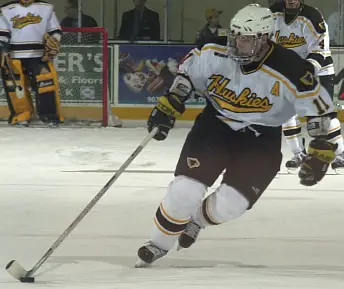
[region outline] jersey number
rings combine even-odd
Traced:
[[[318,111],[318,114],[321,115],[325,113],[330,107],[323,99],[320,95],[317,100],[315,98],[313,102],[316,107]]]
[[[323,51],[324,49],[324,45],[325,47],[324,40],[322,40],[319,45],[319,46]]]

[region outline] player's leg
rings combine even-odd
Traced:
[[[338,119],[336,114],[331,115],[331,120],[329,128],[328,141],[332,143],[337,143],[338,147],[336,151],[336,157],[334,161],[333,161],[331,165],[334,170],[340,169],[344,168],[344,143],[343,138],[341,132],[341,125],[339,120]],[[334,94],[334,75],[327,75],[325,76],[320,76],[320,82],[322,86],[326,89],[332,98],[333,100]]]
[[[280,169],[282,159],[281,148],[281,128],[263,128],[255,127],[263,133],[256,138],[253,132],[237,133],[236,140],[238,145],[235,157],[231,157],[228,161],[222,183],[216,190],[205,199],[192,216],[192,220],[179,238],[179,243],[180,247],[187,248],[192,245],[195,241],[201,228],[212,225],[218,225],[229,221],[239,217],[245,213],[260,197],[274,178]]]
[[[172,248],[190,220],[192,214],[202,202],[204,196],[208,187],[214,183],[223,170],[225,166],[226,145],[224,141],[224,137],[230,130],[228,126],[220,121],[215,116],[209,117],[205,114],[201,114],[196,120],[194,125],[187,137],[181,152],[175,173],[175,178],[168,187],[167,192],[155,214],[153,230],[150,241],[139,249],[138,254],[139,258],[144,262],[138,262],[138,267],[148,264],[163,256]]]
[[[292,158],[286,162],[285,166],[289,169],[295,169],[299,167],[301,163],[304,156],[306,155],[305,150],[305,140],[302,136],[301,131],[301,125],[298,116],[296,115],[290,119],[282,126],[285,139],[288,145],[288,146],[293,154]]]
[[[46,123],[51,124],[58,124],[64,120],[61,110],[58,80],[57,74],[53,64],[51,61],[45,62],[38,58],[32,59],[26,59],[23,63],[25,70],[29,73],[32,87],[36,94],[36,103],[37,105],[36,110],[40,120]]]
[[[16,82],[17,86],[21,86],[23,89],[23,95],[18,96],[16,93],[12,78],[9,73],[8,69],[2,69],[2,79],[7,101],[10,114],[8,121],[10,125],[28,126],[28,125],[33,113],[33,106],[31,97],[28,89],[29,85],[26,75],[24,73],[22,65],[21,60],[17,59],[11,59],[11,66]]]

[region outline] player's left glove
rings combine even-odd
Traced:
[[[47,61],[57,56],[60,50],[60,41],[53,36],[48,35],[50,34],[45,34],[44,37],[44,55],[42,59],[42,61],[46,62]]]
[[[312,186],[318,183],[325,175],[331,162],[335,159],[335,152],[337,148],[338,144],[333,144],[325,140],[319,139],[321,138],[317,138],[309,142],[308,153],[303,162],[300,168],[299,175],[301,185]]]
[[[182,114],[183,114],[185,110],[185,106],[178,96],[170,93],[169,94],[159,97],[156,105],[153,109],[149,117],[147,124],[149,133],[154,127],[158,127],[159,129],[157,133],[154,138],[159,141],[164,140],[167,136],[170,129],[174,127],[175,120]]]

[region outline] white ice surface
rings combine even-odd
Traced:
[[[43,288],[83,288],[106,289],[129,288],[166,289],[205,288],[257,289],[323,288],[344,289],[344,176],[328,175],[317,187],[307,188],[299,186],[297,176],[284,174],[276,178],[258,203],[241,218],[224,225],[209,228],[202,233],[198,241],[192,248],[178,252],[174,249],[163,259],[150,268],[135,270],[136,253],[139,246],[149,238],[154,214],[169,182],[174,176],[170,173],[124,173],[120,178],[76,229],[54,253],[37,273],[35,285],[22,284],[12,278],[4,269],[0,270],[0,289]],[[110,171],[117,169],[147,134],[143,128],[110,129],[18,129],[0,127],[0,264],[4,267],[11,259],[16,259],[27,269],[31,268],[114,173]],[[128,169],[132,170],[173,170],[188,129],[174,129],[165,142],[151,142]],[[291,156],[283,144],[286,157]]]

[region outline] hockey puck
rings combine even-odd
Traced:
[[[20,282],[25,283],[34,283],[35,281],[34,277],[22,277],[21,279],[20,277]]]

